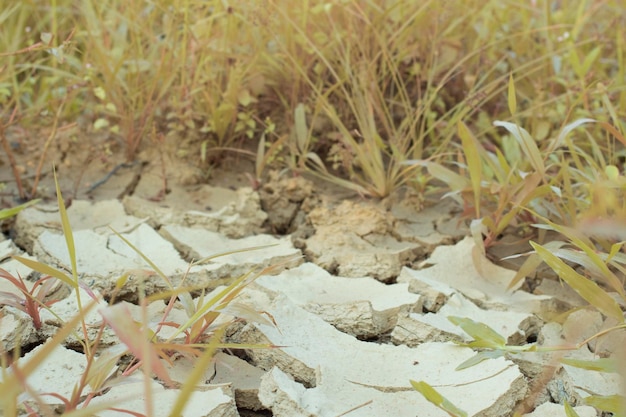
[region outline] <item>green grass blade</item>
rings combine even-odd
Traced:
[[[114,229],[110,228],[117,237],[119,238],[127,245],[132,249],[149,265],[167,284],[170,289],[173,289],[173,286],[170,281],[166,274],[161,271],[155,263],[144,254],[127,239],[120,234],[116,231]]]
[[[565,413],[567,417],[580,417],[573,408],[567,401],[564,401],[564,405]]]
[[[28,259],[17,255],[12,257],[13,258],[31,269],[41,273],[45,275],[48,275],[58,279],[70,286],[71,288],[75,289],[78,287],[78,283],[73,279],[61,271],[54,268],[50,266],[34,260]]]
[[[254,246],[223,252],[203,258],[199,260],[192,262],[192,266],[202,264],[216,258],[226,256],[237,253],[241,253],[251,251],[264,249],[280,245],[278,244],[268,244],[264,245]]]
[[[482,171],[482,167],[478,142],[469,129],[461,120],[457,125],[458,129],[458,134],[462,142],[462,146],[468,168],[470,174],[470,178],[474,195],[475,217],[480,219],[480,210]]]
[[[616,417],[626,417],[626,399],[623,395],[619,395],[615,394],[615,395],[602,396],[596,395],[589,396],[584,399],[585,404],[592,406],[606,412],[612,413]]]
[[[36,199],[12,208],[4,209],[0,210],[0,221],[1,221],[14,216],[24,209],[38,203],[41,199]]]
[[[77,269],[77,263],[73,235],[66,209],[64,201],[62,196],[55,169],[53,169],[59,211],[61,219],[63,234],[65,238],[71,264],[71,270],[73,279],[76,283],[74,287],[77,285],[78,278]]]
[[[213,334],[209,343],[204,346],[204,352],[194,363],[193,370],[186,378],[170,414],[173,417],[178,417],[183,415],[182,413],[185,407],[196,388],[196,386],[200,384],[206,370],[211,363],[216,352],[219,347],[220,342],[224,334],[226,326],[222,326]]]
[[[237,288],[244,284],[245,280],[250,276],[251,272],[248,272],[238,278],[228,286],[215,295],[203,305],[196,310],[192,317],[191,317],[183,324],[169,337],[168,341],[172,340],[191,326],[211,310],[216,304],[219,308],[220,303],[232,292],[237,290]]]
[[[414,389],[424,396],[427,400],[445,412],[452,417],[467,417],[467,413],[457,407],[443,396],[431,386],[427,383],[423,381],[419,381],[409,380]]]
[[[600,358],[592,360],[586,360],[570,358],[562,358],[561,361],[563,363],[575,367],[588,370],[601,372],[614,373],[618,372],[618,364],[616,360],[612,358]]]
[[[514,83],[513,74],[511,73],[509,77],[508,88],[508,103],[509,111],[513,117],[516,113],[517,108],[516,95],[515,87]]]

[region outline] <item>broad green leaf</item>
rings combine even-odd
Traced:
[[[427,383],[423,381],[419,381],[409,380],[414,389],[420,393],[430,402],[453,417],[467,417],[467,413],[457,407],[443,396]]]
[[[493,124],[498,127],[503,127],[509,131],[515,138],[518,142],[525,156],[529,159],[532,166],[543,178],[545,174],[545,166],[539,150],[534,140],[526,130],[519,126],[513,123],[501,121],[495,121]]]
[[[438,163],[428,162],[426,165],[428,172],[434,177],[442,181],[448,185],[452,191],[461,191],[467,189],[469,185],[469,182],[466,177],[460,175]]]
[[[108,120],[104,118],[99,118],[94,121],[93,126],[94,131],[98,131],[106,128],[109,127],[110,124]]]
[[[509,111],[513,117],[516,113],[517,102],[516,101],[516,94],[513,76],[512,77],[512,73],[511,73],[509,78],[508,87],[508,103]]]
[[[587,123],[593,123],[597,121],[595,119],[587,118],[582,118],[568,124],[560,131],[555,143],[554,147],[558,147],[562,146],[565,139],[570,132],[580,126]]]
[[[247,89],[243,89],[239,92],[238,97],[238,101],[243,107],[247,107],[248,106],[252,103],[256,101],[256,99],[251,95],[249,90]]]
[[[486,324],[474,321],[468,318],[465,318],[453,316],[449,316],[448,320],[459,327],[475,340],[466,345],[473,347],[487,348],[502,349],[506,349],[506,339]]]
[[[480,199],[481,195],[482,167],[478,142],[466,125],[461,121],[457,124],[458,134],[462,142],[462,146],[470,175],[474,197],[475,214],[476,218],[480,218]]]
[[[605,396],[594,395],[584,398],[585,404],[592,406],[604,411],[612,413],[617,417],[622,417],[626,416],[626,397],[618,394]]]
[[[99,86],[93,89],[93,94],[99,99],[103,101],[106,99],[106,90],[103,88]]]
[[[595,283],[579,274],[572,268],[551,252],[535,242],[531,241],[530,243],[533,248],[549,267],[553,269],[557,274],[563,280],[582,297],[601,312],[607,316],[615,318],[620,323],[624,323],[624,318],[620,308],[616,301]]]
[[[616,181],[618,180],[620,175],[619,173],[619,169],[614,165],[607,165],[605,168],[605,175],[606,173],[608,179],[612,181]]]
[[[42,32],[40,35],[40,40],[47,45],[50,46],[54,38],[54,35],[48,32]]]

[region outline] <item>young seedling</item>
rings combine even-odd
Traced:
[[[0,291],[0,305],[9,305],[29,315],[33,321],[33,324],[36,330],[40,330],[42,325],[40,313],[41,309],[49,307],[59,300],[46,300],[46,298],[57,283],[54,278],[50,276],[46,276],[37,280],[29,289],[26,283],[19,274],[17,278],[5,270],[0,268],[0,279],[4,279],[12,283],[19,291],[22,295],[22,297],[12,292]]]

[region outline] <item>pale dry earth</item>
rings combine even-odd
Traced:
[[[493,264],[475,246],[451,199],[424,201],[418,196],[403,191],[382,202],[340,195],[300,177],[275,174],[257,190],[247,187],[244,174],[230,176],[231,188],[204,185],[178,186],[156,199],[162,181],[155,167],[147,166],[138,178],[132,169],[118,171],[91,193],[92,201],[75,199],[68,210],[76,244],[80,277],[106,304],[120,275],[132,270],[132,278],[118,295],[120,308],[140,318],[136,304],[139,288],[149,294],[167,290],[166,282],[149,272],[150,266],[111,230],[117,231],[158,265],[175,286],[180,283],[218,291],[243,273],[274,265],[281,266],[248,286],[236,301],[264,313],[273,320],[235,322],[228,331],[228,341],[240,343],[270,343],[281,348],[220,352],[206,372],[205,382],[189,403],[184,416],[447,416],[410,387],[410,380],[427,382],[470,416],[507,416],[519,407],[534,416],[564,416],[563,401],[573,404],[580,416],[595,416],[597,411],[583,404],[589,394],[610,395],[624,391],[616,374],[585,371],[558,363],[561,356],[585,359],[611,356],[624,342],[623,334],[614,333],[571,352],[510,354],[461,370],[455,369],[477,353],[454,342],[470,342],[469,336],[447,319],[453,315],[485,323],[506,338],[508,344],[552,346],[576,343],[612,324],[588,307],[574,292],[553,280],[544,280],[531,294],[519,288],[506,289],[515,272]],[[32,279],[36,276],[10,256],[26,256],[65,269],[70,263],[56,205],[45,201],[19,214],[8,239],[0,243],[1,268]],[[0,338],[7,350],[29,345],[26,361],[56,329],[76,312],[75,298],[61,285],[55,294],[64,300],[52,305],[53,315],[44,311],[44,327],[36,332],[29,317],[12,307],[2,307]],[[71,337],[29,381],[34,389],[68,395],[82,370],[83,358]],[[113,401],[137,412],[145,411],[142,377],[134,384],[115,387],[91,403]],[[167,415],[178,393],[154,380],[155,415]],[[175,381],[183,381],[194,365],[182,357],[167,369]],[[259,250],[229,254],[189,267],[189,262],[219,253],[266,245]],[[165,308],[163,301],[150,304],[150,324],[156,327]],[[111,330],[103,335],[103,347],[114,349],[121,343]],[[550,318],[574,307],[581,308],[560,324]],[[172,320],[184,321],[187,317],[183,309],[174,309]],[[87,320],[95,326],[103,320],[96,310]],[[117,198],[134,181],[132,192]],[[14,291],[2,281],[0,291]]]

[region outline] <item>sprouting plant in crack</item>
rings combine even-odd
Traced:
[[[163,363],[171,364],[176,357],[185,356],[194,362],[193,371],[183,383],[170,415],[178,416],[203,376],[204,371],[209,365],[218,349],[266,349],[277,347],[269,344],[242,344],[224,342],[224,335],[227,328],[233,321],[241,319],[275,325],[272,316],[268,319],[261,313],[234,301],[243,289],[258,277],[285,265],[279,264],[266,267],[258,271],[250,271],[237,278],[229,285],[222,289],[215,290],[208,298],[204,292],[204,288],[185,288],[186,274],[179,286],[175,287],[165,273],[135,245],[113,229],[113,233],[137,253],[168,286],[169,290],[147,296],[141,287],[139,293],[140,321],[133,319],[127,306],[120,304],[112,305],[100,310],[105,322],[110,326],[134,358],[122,373],[123,377],[129,375],[141,367],[155,375],[168,386],[174,385]],[[170,299],[157,325],[149,325],[148,307],[153,301]],[[265,245],[221,253],[193,262],[190,266],[201,264],[219,256],[265,248],[272,245]],[[169,317],[177,302],[185,311],[189,319],[181,323]],[[151,387],[147,378],[145,381],[146,404],[149,408]],[[116,288],[122,288],[129,276],[125,274],[117,280]],[[170,327],[176,329],[168,336],[160,335],[164,327]],[[191,293],[200,290],[202,294],[194,300]],[[183,340],[178,340],[178,336],[185,334]]]
[[[155,264],[120,234],[115,233],[140,255],[167,284],[170,290],[148,296],[140,285],[139,295],[139,318],[133,318],[128,305],[123,303],[106,305],[79,277],[77,270],[77,255],[68,216],[55,175],[60,216],[71,264],[71,276],[60,270],[35,260],[14,256],[17,261],[46,276],[29,289],[27,283],[5,271],[0,273],[2,277],[12,282],[23,295],[24,301],[18,296],[3,294],[7,304],[22,307],[34,317],[37,326],[42,325],[38,313],[47,304],[45,298],[54,282],[62,282],[74,290],[77,303],[77,314],[62,324],[56,334],[44,344],[39,352],[27,360],[20,358],[18,346],[10,359],[8,353],[0,350],[0,414],[7,416],[18,416],[18,409],[24,409],[32,415],[53,413],[46,400],[52,398],[61,403],[65,413],[77,416],[87,416],[106,409],[139,416],[135,411],[119,408],[119,398],[115,404],[110,401],[94,401],[95,397],[103,393],[108,389],[124,383],[135,370],[142,369],[143,392],[146,416],[155,415],[153,385],[155,376],[161,384],[171,387],[175,385],[165,367],[181,355],[193,360],[193,370],[183,382],[169,415],[179,416],[195,390],[218,349],[242,349],[271,348],[271,345],[227,343],[224,339],[226,328],[234,320],[241,319],[274,322],[249,308],[237,305],[234,300],[244,287],[260,275],[268,273],[278,265],[247,273],[236,279],[228,286],[209,296],[203,295],[194,300],[190,293],[203,290],[198,288],[183,287],[185,280],[176,288],[167,276]],[[46,389],[41,391],[32,388],[29,380],[38,367],[49,358],[53,350],[61,346],[70,334],[78,341],[85,356],[84,371],[69,395]],[[170,299],[165,312],[155,327],[148,313],[149,303]],[[110,348],[103,348],[102,335],[109,328],[121,343]],[[171,310],[178,301],[188,313],[188,320],[170,319]],[[87,313],[98,304],[102,320],[95,327],[87,321]],[[165,325],[176,329],[173,335],[167,336],[158,335]],[[129,274],[125,274],[116,281],[116,291],[126,284]],[[130,365],[122,365],[119,360],[125,355],[131,357]],[[176,337],[182,334],[186,336],[181,340]],[[229,253],[253,250],[250,248]]]
[[[41,309],[49,307],[59,300],[45,300],[57,282],[50,276],[46,276],[37,280],[30,289],[20,275],[16,277],[7,271],[0,268],[0,278],[11,282],[14,286],[22,295],[6,291],[0,291],[0,305],[4,305],[11,306],[29,315],[36,330],[40,330],[42,323],[40,313]]]

